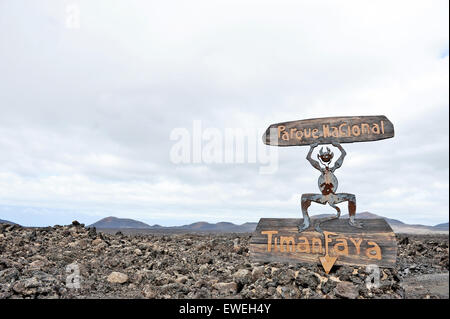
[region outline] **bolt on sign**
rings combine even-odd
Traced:
[[[385,116],[330,117],[286,122],[270,125],[263,136],[263,142],[268,145],[281,146],[296,146],[309,145],[310,149],[306,158],[313,168],[320,172],[318,183],[320,193],[305,193],[301,195],[300,203],[303,219],[260,219],[250,244],[250,258],[257,261],[298,262],[320,262],[328,274],[334,264],[363,265],[374,264],[385,267],[394,267],[396,259],[397,245],[393,231],[384,219],[375,219],[360,221],[356,219],[356,195],[349,193],[337,192],[338,182],[335,172],[342,166],[347,153],[340,144],[347,143],[375,141],[394,137],[394,126]],[[327,204],[336,211],[335,215],[311,221],[308,210],[312,202],[324,205]],[[317,155],[317,160],[313,158],[312,153],[319,144],[330,144],[341,153],[333,163],[334,153],[328,146],[325,150],[321,147]],[[348,205],[349,220],[339,219],[342,209],[336,205],[345,201]]]

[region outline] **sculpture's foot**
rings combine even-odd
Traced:
[[[303,225],[299,226],[298,227],[298,232],[300,233],[306,230],[310,227],[309,223],[304,223]]]
[[[350,219],[349,221],[349,225],[356,228],[361,228],[359,229],[363,228],[363,224],[361,222]]]
[[[322,234],[323,234],[323,230],[320,227],[320,226],[322,223],[337,219],[339,218],[339,213],[338,215],[330,217],[323,218],[321,219],[317,219],[315,222],[315,227],[314,227],[316,231]]]
[[[320,223],[317,223],[314,228],[315,228],[316,231],[322,234],[323,234],[323,230],[320,228]]]

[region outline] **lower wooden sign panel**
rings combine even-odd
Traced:
[[[337,219],[323,222],[320,226],[324,233],[318,232],[312,228],[300,233],[298,231],[298,226],[303,224],[303,219],[289,219],[261,218],[250,242],[250,259],[255,262],[312,263],[320,263],[319,258],[324,256],[337,257],[335,265],[357,265],[361,266],[373,264],[391,269],[395,266],[397,253],[397,244],[395,235],[388,223],[383,219],[362,219],[363,228],[361,229],[350,226],[347,219]]]

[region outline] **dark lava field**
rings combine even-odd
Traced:
[[[71,225],[42,228],[26,228],[16,225],[0,224],[0,298],[219,298],[308,298],[312,299],[333,298],[365,299],[370,298],[393,298],[397,299],[414,298],[448,298],[449,247],[447,235],[397,235],[399,246],[396,269],[381,269],[379,287],[367,289],[366,280],[368,275],[364,267],[335,266],[328,275],[319,265],[301,264],[290,265],[275,263],[251,263],[248,250],[250,234],[162,234],[130,235],[101,233],[76,222]]]

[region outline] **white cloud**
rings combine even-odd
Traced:
[[[279,149],[280,168],[275,175],[258,175],[258,165],[235,165],[179,166],[169,162],[170,131],[178,126],[191,129],[193,120],[201,120],[205,127],[266,128],[269,124],[283,121],[334,115],[386,115],[395,124],[395,139],[371,143],[347,144],[348,158],[337,174],[341,190],[357,193],[359,211],[369,211],[410,222],[433,224],[448,220],[448,110],[449,106],[448,1],[313,1],[188,1],[46,1],[36,3],[14,1],[0,2],[0,201],[0,216],[26,224],[48,222],[66,215],[69,220],[79,216],[93,222],[97,217],[112,214],[171,224],[197,219],[242,221],[274,216],[301,216],[297,200],[302,192],[316,192],[316,173],[305,160],[307,148]],[[66,29],[66,7],[68,3],[79,5],[80,29]],[[35,207],[16,216],[12,207]],[[313,211],[326,212],[327,208],[316,206]]]

